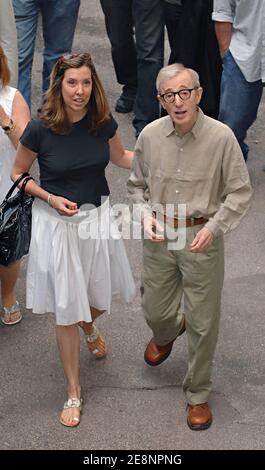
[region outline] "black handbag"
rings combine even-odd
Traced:
[[[28,253],[29,249],[31,234],[31,211],[34,198],[35,197],[25,194],[25,186],[29,180],[33,179],[28,173],[24,173],[17,179],[6,195],[0,206],[0,265],[7,266],[19,259],[23,256]],[[25,178],[22,186],[18,192],[12,198],[11,196],[15,189],[23,178]]]

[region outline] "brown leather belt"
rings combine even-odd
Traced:
[[[164,217],[164,221],[167,225],[172,226],[174,226],[174,228],[183,227],[192,227],[190,226],[205,224],[209,220],[203,217],[197,218],[192,218],[180,219],[168,217],[165,214]]]

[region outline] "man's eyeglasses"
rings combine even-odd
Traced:
[[[191,98],[191,92],[196,89],[198,89],[198,87],[193,87],[195,88],[187,89],[182,89],[178,91],[173,91],[167,92],[163,94],[160,94],[160,97],[163,98],[166,103],[173,103],[175,100],[175,96],[178,95],[181,100],[185,101]]]

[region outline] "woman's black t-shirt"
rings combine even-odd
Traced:
[[[97,207],[101,205],[101,198],[109,195],[109,190],[105,175],[105,169],[109,162],[109,147],[108,140],[114,136],[118,126],[112,115],[100,128],[96,135],[89,132],[89,119],[87,114],[83,119],[73,124],[73,128],[69,134],[57,134],[45,127],[42,121],[38,119],[34,119],[29,122],[20,139],[21,144],[27,148],[38,154],[38,160],[40,171],[40,183],[41,187],[50,193],[64,197],[73,202],[77,203],[79,208],[82,204],[92,204]]]

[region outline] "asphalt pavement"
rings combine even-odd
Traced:
[[[98,324],[108,341],[108,357],[98,362],[88,352],[83,337],[81,355],[81,378],[84,406],[80,426],[75,429],[64,428],[57,418],[65,400],[65,382],[57,351],[53,314],[37,316],[25,309],[25,260],[18,284],[18,297],[22,304],[24,320],[15,327],[0,326],[1,374],[0,401],[0,449],[123,449],[161,449],[265,449],[264,421],[265,399],[265,336],[264,307],[265,265],[265,173],[262,168],[265,164],[264,96],[257,120],[249,133],[250,152],[248,166],[254,190],[251,209],[239,227],[226,237],[226,266],[219,340],[213,368],[213,391],[210,402],[214,418],[211,429],[201,432],[191,431],[186,424],[186,402],[181,388],[187,365],[187,343],[185,335],[178,339],[168,360],[156,368],[150,368],[143,360],[144,349],[151,335],[142,316],[140,304],[141,241],[127,240],[126,245],[137,285],[138,295],[133,304],[126,304],[118,298],[113,300],[112,314],[99,319]],[[111,59],[109,43],[105,33],[104,18],[97,0],[82,0],[73,50],[90,51],[107,93],[112,109],[121,88],[116,81]],[[113,202],[125,202],[128,171],[110,165],[107,171]],[[33,115],[39,104],[41,73],[42,45],[40,30],[37,45],[33,74]],[[123,115],[113,112],[119,126],[119,133],[126,148],[132,149],[135,141],[132,125],[132,114]]]

